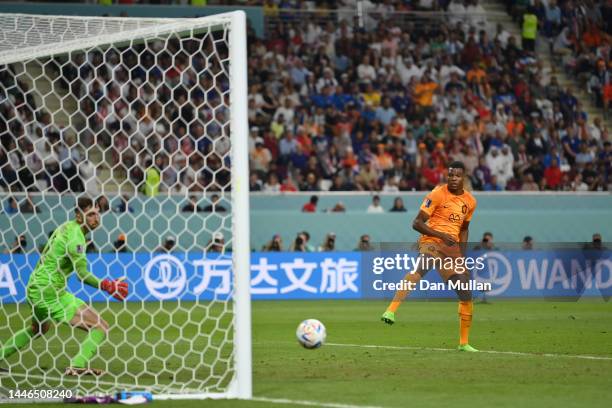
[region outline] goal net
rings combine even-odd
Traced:
[[[67,376],[63,374],[88,333],[53,320],[49,330],[0,362],[0,399],[7,399],[16,390],[65,390],[69,392],[29,395],[34,398],[116,393],[122,391],[150,391],[159,398],[251,397],[251,379],[249,266],[246,19],[241,11],[195,19],[160,19],[44,16],[13,14],[0,14],[0,183],[2,243],[0,258],[0,348],[31,323],[33,309],[25,293],[28,280],[52,231],[74,217],[76,199],[84,195],[96,200],[101,212],[100,226],[87,237],[88,268],[100,279],[125,277],[131,290],[126,302],[118,302],[100,290],[84,285],[74,273],[66,282],[67,291],[85,302],[110,325],[107,336],[88,365],[105,371],[101,376]]]

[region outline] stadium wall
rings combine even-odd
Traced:
[[[369,234],[373,242],[415,242],[418,234],[410,226],[425,193],[381,195],[382,206],[387,210],[391,207],[394,197],[401,196],[408,211],[404,213],[367,214],[366,209],[371,201],[371,194],[333,194],[320,196],[318,213],[301,213],[300,208],[308,199],[310,195],[251,195],[251,244],[253,250],[258,250],[276,234],[280,234],[287,250],[299,231],[307,230],[311,236],[310,245],[319,246],[330,231],[336,233],[336,249],[346,251],[354,249],[361,234]],[[471,241],[478,241],[486,230],[492,232],[496,242],[521,242],[525,235],[533,236],[536,246],[541,243],[590,241],[594,232],[602,233],[604,241],[610,241],[609,235],[612,230],[612,194],[567,195],[563,194],[476,194],[479,205],[470,227]],[[184,213],[179,210],[186,204],[185,199],[171,196],[145,201],[138,197],[130,200],[131,213],[106,212],[103,216],[103,229],[96,230],[93,236],[96,247],[104,252],[113,252],[112,243],[121,232],[127,235],[128,248],[153,251],[167,235],[176,235],[178,249],[190,247],[194,241],[203,248],[210,240],[213,232],[220,230],[228,236],[231,229],[231,217],[226,213]],[[0,221],[2,233],[2,248],[6,249],[16,239],[8,231],[24,231],[28,240],[28,249],[43,245],[48,233],[72,216],[74,198],[58,196],[46,196],[44,205],[37,196],[32,198],[40,211],[36,214],[6,214],[7,197],[3,194]],[[322,212],[341,200],[348,210],[344,213]],[[202,198],[200,205],[205,206],[208,202]],[[111,199],[111,210],[117,202]],[[229,206],[222,200],[221,205]],[[151,231],[143,234],[138,231]]]

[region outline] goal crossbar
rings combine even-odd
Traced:
[[[232,12],[211,16],[179,19],[175,18],[162,19],[118,18],[82,17],[70,17],[62,16],[59,22],[57,16],[17,14],[0,14],[0,25],[4,27],[5,32],[12,27],[15,36],[8,37],[4,32],[4,38],[0,38],[0,65],[9,64],[27,59],[32,59],[52,56],[90,48],[130,41],[136,38],[144,40],[160,37],[173,33],[191,31],[196,31],[201,28],[209,28],[216,23],[221,24],[230,22],[237,12]],[[73,32],[74,38],[70,40],[60,39],[74,29],[77,24],[87,28],[83,33]],[[58,34],[52,35],[48,32],[43,33],[31,30],[35,26],[52,28]],[[30,22],[28,30],[23,30],[17,23],[21,20]],[[30,44],[27,39],[32,39],[37,40]]]

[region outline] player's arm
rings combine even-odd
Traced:
[[[469,226],[473,215],[476,208],[476,200],[473,204],[469,209],[467,215],[464,220],[460,229],[459,235],[461,252],[464,257],[465,255],[468,241],[469,237]]]
[[[462,255],[465,256],[465,253],[467,248],[467,244],[469,236],[469,227],[470,221],[464,221],[461,227],[459,235],[460,241],[460,247]]]
[[[430,216],[424,210],[420,210],[414,220],[412,225],[413,229],[419,232],[424,235],[435,237],[443,240],[447,246],[452,246],[457,243],[454,238],[447,234],[433,229],[427,225],[427,221]]]
[[[84,252],[84,245],[77,244],[69,245],[68,252],[73,263],[74,268],[80,280],[89,286],[106,291],[111,295],[118,300],[125,300],[128,294],[128,286],[127,282],[123,282],[122,279],[116,280],[105,279],[103,280],[98,279],[88,268],[86,256]]]
[[[73,264],[78,277],[81,281],[90,286],[96,288],[100,288],[101,282],[92,272],[88,270],[86,257],[85,254],[77,254],[77,256],[73,258]]]

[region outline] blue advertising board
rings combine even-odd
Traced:
[[[251,293],[253,299],[340,299],[391,298],[395,289],[385,284],[401,281],[407,269],[390,261],[387,268],[378,268],[387,259],[395,259],[398,254],[386,252],[271,253],[251,253]],[[474,288],[475,294],[484,293],[492,297],[563,297],[602,296],[607,299],[612,295],[612,250],[595,251],[564,250],[560,251],[498,251],[468,254],[474,258],[481,257],[482,268],[471,267],[471,278],[481,287],[487,284],[485,289]],[[88,255],[91,270],[100,278],[113,278],[126,277],[130,285],[129,301],[190,300],[222,300],[232,296],[231,256],[190,252],[166,254],[137,253],[99,254]],[[25,302],[25,286],[38,259],[38,255],[1,254],[0,259],[0,303]],[[417,288],[411,296],[422,297],[455,298],[453,290],[441,286],[439,274],[433,271],[423,277],[428,286]],[[107,294],[83,285],[74,274],[68,279],[68,291],[93,301],[106,301]],[[416,257],[416,253],[407,252],[398,255]]]
[[[222,300],[231,296],[231,255],[193,253],[156,254],[144,253],[93,254],[88,256],[90,268],[99,278],[117,278],[126,277],[130,285],[129,301],[186,300]],[[253,253],[251,257],[251,291],[253,299],[348,299],[361,297],[359,275],[360,253]],[[4,255],[0,256],[0,302],[8,303],[25,301],[25,290],[30,274],[38,260],[38,255]],[[82,284],[75,273],[68,280],[68,290],[77,295],[81,294],[93,301],[103,301],[108,298],[106,294]]]

